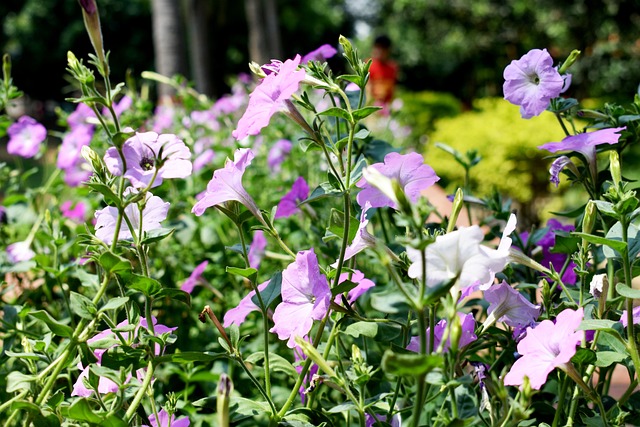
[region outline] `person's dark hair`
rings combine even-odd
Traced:
[[[391,47],[391,39],[386,35],[381,35],[377,37],[376,37],[374,41],[374,46],[376,46],[387,49]]]

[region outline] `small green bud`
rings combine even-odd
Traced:
[[[230,377],[225,373],[221,373],[220,376],[217,389],[217,411],[218,425],[222,427],[229,427],[229,410],[230,396],[233,391],[233,383]]]
[[[450,327],[450,350],[453,354],[457,352],[460,339],[462,333],[462,329],[459,316],[457,314],[453,316]]]
[[[355,363],[361,364],[360,363],[364,362],[361,351],[357,345],[353,344],[352,345],[352,361],[355,365]]]
[[[452,232],[455,227],[459,214],[461,210],[464,205],[464,194],[461,188],[458,188],[454,197],[452,208],[452,211],[447,228],[447,233]]]
[[[319,368],[321,370],[331,377],[337,377],[335,371],[330,367],[328,363],[313,345],[307,341],[297,336],[295,339],[296,344],[300,347],[304,354],[316,364]]]
[[[582,228],[583,233],[590,234],[593,230],[595,224],[597,211],[596,210],[596,205],[591,199],[587,204],[585,210],[583,221]]]
[[[621,182],[622,181],[620,160],[618,152],[611,149],[609,158],[610,160],[610,170],[612,177],[613,183],[616,189],[618,189]]]
[[[581,53],[581,51],[577,50],[574,49],[570,54],[569,56],[562,65],[559,70],[559,73],[562,74],[566,73],[569,68],[574,64]]]
[[[249,67],[252,73],[258,77],[260,78],[264,78],[266,77],[266,73],[264,71],[261,67],[261,65],[253,61],[249,63]]]
[[[5,82],[6,82],[10,79],[11,71],[11,58],[9,54],[5,53],[3,56],[3,74]]]
[[[343,47],[345,55],[350,59],[353,53],[353,47],[350,41],[345,37],[341,35],[339,37],[339,42],[342,47]]]
[[[81,154],[84,159],[91,165],[93,170],[97,173],[102,170],[102,160],[96,152],[88,146],[83,146],[81,149]]]

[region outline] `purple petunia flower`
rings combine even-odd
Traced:
[[[164,201],[159,197],[147,192],[146,197],[145,206],[142,212],[142,218],[137,204],[130,204],[125,208],[124,213],[129,220],[137,237],[140,227],[141,220],[143,232],[161,228],[161,222],[165,220],[167,215],[170,203]],[[96,223],[95,224],[97,238],[109,245],[113,240],[118,216],[118,208],[109,206],[95,212]],[[123,220],[118,236],[118,240],[125,240],[133,238],[132,232]],[[135,191],[132,187],[128,187],[124,193],[125,197]]]
[[[15,123],[8,127],[7,132],[9,139],[7,146],[7,152],[12,155],[17,155],[26,158],[30,158],[34,156],[38,153],[41,143],[46,139],[47,133],[46,128],[31,117],[24,115],[19,118]]]
[[[640,323],[640,306],[637,306],[632,309],[633,321],[634,325]],[[620,319],[620,321],[625,329],[628,325],[628,314],[627,310],[623,310]]]
[[[264,256],[267,243],[267,241],[262,230],[257,230],[254,234],[253,240],[251,244],[248,252],[249,264],[251,268],[259,269],[260,264]]]
[[[294,183],[291,190],[284,196],[278,204],[274,219],[285,218],[289,217],[300,211],[298,204],[306,199],[309,194],[309,188],[304,178],[301,175]]]
[[[148,186],[155,187],[161,184],[163,179],[184,178],[192,173],[191,153],[189,149],[176,135],[170,134],[159,135],[154,132],[135,133],[137,134],[125,141],[122,149],[127,169],[123,171],[122,161],[116,148],[112,147],[107,150],[104,159],[106,166],[112,174],[118,176],[122,175],[130,181],[133,187],[140,188]],[[161,160],[163,165],[157,170],[156,163]]]
[[[377,163],[367,167],[377,171],[382,175],[392,180],[396,180],[407,196],[410,202],[415,203],[421,195],[422,191],[431,186],[440,179],[435,173],[432,168],[424,163],[423,156],[417,153],[411,153],[404,155],[392,152],[386,155],[383,163]],[[397,210],[397,203],[379,189],[370,184],[364,177],[356,185],[363,190],[357,196],[357,200],[360,206],[364,206],[368,200],[373,208],[388,206]]]
[[[562,231],[569,232],[574,231],[575,227],[571,225],[564,225],[555,219],[551,219],[546,223],[550,230],[535,244],[542,248],[542,255],[541,264],[546,267],[547,266],[552,265],[556,271],[560,272],[566,261],[568,254],[556,253],[552,253],[551,250],[555,245],[556,235],[555,231]],[[561,278],[563,283],[572,285],[576,283],[577,277],[575,272],[576,264],[572,261],[570,261],[565,272]]]
[[[292,60],[286,60],[279,68],[277,73],[271,73],[265,77],[250,96],[248,107],[244,114],[238,123],[237,129],[232,132],[233,137],[240,141],[250,135],[257,135],[261,129],[267,126],[272,116],[279,111],[287,109],[284,102],[290,98],[298,89],[300,82],[305,78],[306,74],[304,70],[297,70],[300,63],[300,56],[298,55]]]
[[[507,282],[503,281],[502,283],[491,287],[484,292],[484,297],[490,304],[487,310],[488,316],[483,326],[485,329],[498,320],[514,328],[522,328],[532,325],[540,315],[541,307],[531,303],[519,292],[510,286]]]
[[[398,412],[391,417],[391,421],[387,421],[387,415],[376,415],[378,421],[383,422],[393,427],[401,427],[402,421],[401,414]],[[365,416],[365,427],[373,427],[376,422],[376,418],[371,415],[367,413]]]
[[[31,260],[36,255],[35,252],[30,249],[30,244],[25,241],[19,241],[11,244],[7,246],[6,250],[8,261],[12,264]]]
[[[286,159],[292,149],[292,145],[291,141],[284,139],[279,139],[273,146],[270,150],[268,154],[267,161],[269,168],[276,172],[280,171],[281,165]]]
[[[84,367],[82,363],[78,363],[78,368],[82,371],[75,383],[71,394],[72,396],[89,397],[95,392],[84,385],[83,379],[88,378],[89,372],[89,366]],[[116,383],[105,377],[99,377],[98,392],[102,394],[113,392],[118,392],[118,387]],[[111,329],[107,329],[87,340],[87,344],[97,343],[102,340],[109,339],[116,339],[116,335]],[[137,335],[140,328],[148,329],[148,323],[146,318],[140,317],[138,325],[129,334],[120,332],[120,335],[126,340],[131,340]],[[156,337],[175,331],[177,327],[172,328],[157,323],[157,319],[153,317],[154,332]],[[97,359],[96,365],[101,365],[102,356],[109,348],[120,345],[119,341],[106,348],[98,348],[93,351],[94,355]],[[145,369],[140,369],[135,373],[139,380],[144,376]],[[124,320],[117,325],[118,329],[129,325],[128,320]],[[156,342],[154,351],[156,355],[160,355],[160,346]],[[132,377],[130,375],[125,382],[130,381]]]
[[[576,331],[584,317],[583,308],[576,310],[566,309],[557,316],[555,323],[550,320],[544,320],[534,328],[527,328],[527,335],[517,344],[517,351],[521,356],[513,365],[510,370],[504,378],[504,384],[519,386],[523,384],[525,375],[528,377],[532,388],[538,390],[545,384],[548,374],[556,368],[567,369],[571,359],[576,354],[576,347],[581,341],[584,336],[584,331]]]
[[[163,407],[158,413],[158,419],[156,420],[155,414],[151,414],[149,417],[150,426],[144,425],[142,426],[147,427],[190,427],[190,422],[189,418],[181,417],[183,418],[176,419],[174,414],[169,419],[169,415]]]
[[[302,251],[297,254],[295,262],[289,265],[283,272],[281,289],[282,301],[276,308],[273,316],[274,326],[270,331],[276,333],[281,340],[287,339],[287,345],[290,349],[295,347],[295,338],[307,335],[311,328],[314,320],[321,320],[327,314],[331,298],[331,292],[325,276],[321,274],[316,256],[313,249]]]
[[[58,155],[57,162],[57,167],[64,170],[73,167],[79,160],[83,160],[81,153],[82,147],[90,144],[94,132],[92,126],[77,126],[66,134],[63,139]]]
[[[348,292],[347,297],[349,304],[353,304],[359,297],[365,293],[371,288],[375,286],[375,283],[369,279],[365,278],[365,274],[358,270],[354,270],[353,273],[341,273],[339,280],[339,284],[347,280],[357,284],[355,287]],[[333,301],[337,304],[342,304],[342,299],[340,295],[336,295]]]
[[[252,197],[247,193],[242,184],[242,178],[246,169],[251,163],[254,157],[252,150],[248,148],[237,149],[234,155],[234,160],[227,159],[224,168],[215,171],[212,178],[208,183],[206,191],[192,209],[192,213],[198,216],[202,215],[207,208],[216,205],[233,200],[242,203],[259,221],[263,221],[260,211]]]
[[[87,105],[83,103],[78,103],[75,110],[67,118],[67,123],[72,131],[73,130],[79,127],[85,127],[94,128],[94,125],[89,122],[89,119],[95,119],[96,117],[94,111]]]
[[[360,222],[358,229],[354,238],[350,245],[346,248],[344,260],[348,260],[368,247],[375,247],[376,243],[375,237],[368,232],[367,228],[369,221],[366,214],[371,207],[370,201],[366,201],[361,213]],[[337,262],[335,264],[331,266],[337,266]]]
[[[181,290],[190,293],[193,291],[194,287],[200,283],[202,279],[202,275],[204,271],[208,265],[208,261],[205,260],[197,266],[194,269],[191,274],[187,279],[181,286]]]
[[[247,296],[245,296],[235,308],[228,310],[223,319],[223,325],[226,329],[233,324],[240,326],[245,320],[248,314],[259,309],[259,308],[252,300],[256,293],[253,289]],[[267,281],[257,286],[261,294],[271,281]]]
[[[154,113],[152,129],[155,132],[159,134],[166,131],[170,131],[172,128],[175,115],[175,110],[172,106],[164,105],[158,105],[155,110]]]
[[[466,314],[458,312],[457,314],[460,320],[461,330],[460,338],[458,344],[458,348],[464,347],[477,339],[475,332],[475,320],[473,314],[471,313]],[[448,328],[446,319],[442,319],[435,325],[434,332],[434,342],[433,347],[434,351],[439,348],[445,331]],[[420,351],[420,336],[414,336],[411,339],[407,349],[416,352]],[[450,336],[443,346],[443,352],[447,352],[451,345]],[[429,348],[429,343],[430,329],[427,327],[427,343],[426,347]]]
[[[75,204],[71,201],[65,201],[60,207],[63,217],[68,218],[72,220],[77,223],[82,223],[86,221],[87,206],[82,202],[76,202]]]
[[[553,61],[547,50],[533,49],[518,60],[514,60],[504,69],[504,77],[505,81],[503,86],[504,98],[511,103],[520,106],[521,116],[526,119],[540,115],[548,106],[551,99],[557,97],[563,90],[565,84],[564,79],[553,65]]]
[[[323,45],[303,56],[300,62],[302,64],[306,64],[310,61],[323,61],[332,57],[337,53],[337,50],[332,46],[328,44],[323,44]]]
[[[586,165],[589,166],[592,176],[596,176],[597,172],[596,155],[596,146],[606,144],[612,145],[618,143],[620,136],[620,132],[626,129],[626,127],[620,127],[618,128],[612,128],[597,130],[593,132],[585,133],[565,137],[562,141],[547,143],[538,147],[539,149],[543,149],[552,153],[565,152],[577,152],[583,155],[586,160]],[[552,176],[551,179],[553,183],[563,166],[568,166],[568,163],[556,165],[555,169],[550,170]]]

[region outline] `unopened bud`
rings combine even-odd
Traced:
[[[261,65],[253,61],[249,63],[249,67],[252,73],[261,79],[266,77],[266,74],[262,68]]]
[[[582,232],[586,234],[590,234],[593,230],[595,224],[597,212],[595,203],[591,199],[585,207],[585,211],[582,226]]]
[[[357,345],[353,344],[352,345],[352,361],[354,364],[358,364],[363,362],[364,360],[361,351]]]
[[[574,49],[570,54],[569,56],[559,69],[559,73],[562,74],[566,73],[569,68],[574,64],[581,53],[581,51],[577,50]]]
[[[345,37],[341,35],[339,37],[339,42],[342,47],[343,47],[345,55],[349,58],[352,56],[353,52],[353,47],[350,41]]]
[[[452,353],[456,353],[458,349],[458,345],[462,334],[462,329],[459,316],[455,315],[451,321],[450,330],[450,350]]]
[[[461,188],[458,188],[455,194],[452,207],[452,211],[447,228],[447,233],[452,232],[455,227],[459,214],[461,210],[464,205],[464,194]]]
[[[619,189],[619,185],[622,180],[620,163],[618,151],[612,150],[611,149],[609,159],[610,157],[610,170],[614,186]]]
[[[81,149],[81,154],[84,159],[91,165],[93,170],[97,173],[102,170],[102,160],[95,151],[88,146],[84,145]]]
[[[102,67],[105,75],[108,75],[108,67],[105,58],[101,28],[98,10],[95,0],[79,0],[80,5],[82,6],[82,10],[84,23],[92,44]]]
[[[9,80],[11,73],[11,59],[10,55],[5,53],[3,56],[3,74],[5,82]]]
[[[233,390],[233,383],[230,377],[225,373],[221,373],[218,384],[217,393],[217,411],[218,425],[222,427],[229,427],[229,410],[230,396]]]
[[[313,345],[307,341],[300,337],[296,337],[295,341],[305,355],[310,359],[324,372],[330,377],[336,377],[335,371],[330,367],[328,363]]]

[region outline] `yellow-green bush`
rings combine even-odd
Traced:
[[[452,190],[454,186],[461,185],[464,179],[464,170],[451,155],[436,147],[435,143],[439,142],[449,145],[463,154],[475,148],[482,157],[482,161],[471,170],[471,186],[477,196],[489,195],[494,189],[520,202],[527,203],[536,197],[548,194],[549,188],[549,178],[548,169],[552,160],[543,158],[550,153],[535,148],[547,142],[561,140],[564,135],[556,119],[551,113],[545,112],[540,116],[527,120],[520,118],[519,108],[502,99],[494,98],[486,98],[474,101],[474,109],[451,118],[443,118],[436,123],[435,131],[430,135],[426,150],[426,160],[443,179],[443,184]]]

